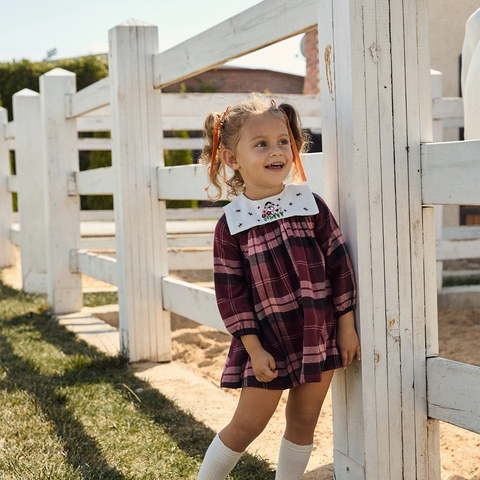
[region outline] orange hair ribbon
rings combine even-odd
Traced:
[[[214,127],[213,146],[211,161],[210,172],[210,181],[209,186],[204,190],[208,190],[212,181],[213,175],[213,171],[220,139],[219,138],[220,131],[225,119],[231,108],[231,106],[228,106],[224,113],[221,116],[219,120]],[[226,182],[226,175],[225,164],[222,158],[223,171],[223,175],[224,183]]]
[[[294,167],[301,177],[302,181],[306,181],[306,178],[301,160],[296,143],[293,133],[291,129],[290,124],[288,117],[286,113],[282,108],[278,107],[279,110],[284,114],[289,135],[291,144],[291,148],[293,156]],[[277,107],[275,101],[272,98],[271,103],[276,109]]]

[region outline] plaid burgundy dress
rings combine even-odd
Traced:
[[[304,383],[321,381],[322,372],[341,367],[341,359],[336,346],[337,317],[353,309],[355,305],[355,286],[352,266],[339,228],[329,209],[320,197],[314,194],[312,200],[319,210],[315,215],[294,215],[257,225],[232,235],[224,214],[216,226],[214,241],[214,277],[218,307],[227,329],[233,337],[220,385],[229,388],[254,387],[273,389],[287,389]],[[248,334],[257,334],[264,349],[274,357],[279,376],[269,383],[258,382],[254,375],[250,358],[239,337]],[[252,201],[243,196],[243,205],[250,201],[253,208],[260,208],[268,199]],[[312,196],[307,186],[291,186],[291,191],[300,191]]]

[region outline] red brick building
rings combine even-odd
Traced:
[[[302,94],[304,87],[304,77],[297,75],[263,69],[255,69],[227,66],[222,66],[202,73],[196,76],[163,88],[162,91],[169,93],[178,93],[183,88],[191,92],[201,92],[238,93],[263,92],[290,94]]]

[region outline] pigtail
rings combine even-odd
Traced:
[[[206,194],[210,200],[217,200],[220,198],[222,191],[222,186],[218,178],[222,169],[221,152],[222,148],[218,148],[212,166],[212,156],[214,148],[214,139],[215,127],[221,119],[223,113],[219,112],[211,112],[206,119],[204,125],[203,135],[206,141],[200,158],[200,163],[207,166],[207,169],[210,180],[210,185],[213,185],[217,191],[215,195]],[[221,143],[221,138],[219,140]]]
[[[278,108],[283,110],[287,116],[295,141],[299,154],[307,153],[310,142],[310,135],[306,131],[302,129],[297,111],[293,106],[287,103],[282,103]]]

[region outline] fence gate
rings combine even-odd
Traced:
[[[472,153],[464,141],[456,144],[426,144],[432,141],[432,125],[429,68],[427,0],[319,0],[319,39],[322,119],[325,173],[325,198],[338,216],[354,260],[358,281],[358,316],[363,355],[361,363],[334,377],[334,458],[336,479],[440,479],[438,419],[452,418],[455,399],[433,397],[447,370],[440,368],[439,362],[455,363],[432,357],[438,354],[435,335],[436,299],[434,242],[433,209],[422,207],[426,204],[458,203],[459,198],[451,197],[452,175],[441,169],[455,159],[472,165]],[[463,387],[462,415],[478,430],[474,401],[466,401],[476,387]],[[454,366],[455,373],[465,380],[469,374],[480,378],[480,369],[469,366],[469,371]],[[470,182],[469,192],[473,192],[472,171],[465,170],[461,181]],[[424,194],[435,185],[437,200]],[[424,267],[424,259],[433,258],[433,266]],[[433,405],[438,401],[442,404],[443,415]],[[430,396],[427,403],[427,365]]]

